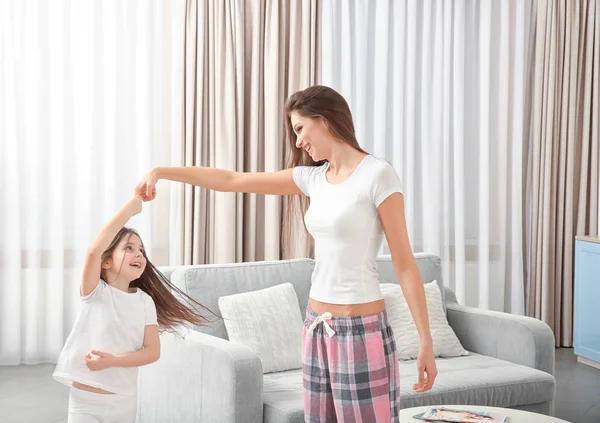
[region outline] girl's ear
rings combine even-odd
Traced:
[[[106,270],[111,268],[111,258],[107,258],[109,259],[104,260],[101,265],[101,268]]]

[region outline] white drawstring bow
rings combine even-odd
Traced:
[[[330,338],[334,336],[335,335],[335,331],[331,328],[327,321],[332,319],[333,315],[329,312],[326,312],[321,315],[320,315],[313,321],[309,327],[309,331],[314,331],[317,326],[321,323],[322,323],[327,334]]]

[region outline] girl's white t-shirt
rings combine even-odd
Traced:
[[[89,294],[82,298],[82,306],[72,330],[62,350],[53,376],[56,380],[69,386],[76,382],[95,387],[118,394],[133,395],[137,394],[137,367],[113,367],[98,371],[91,371],[86,367],[85,355],[96,350],[116,355],[140,350],[143,346],[145,325],[158,325],[155,304],[151,297],[139,288],[133,293],[127,293],[100,280],[96,288]]]
[[[304,194],[310,197],[310,205],[304,217],[306,227],[314,239],[315,249],[315,268],[312,275],[310,297],[318,301],[333,304],[360,304],[383,299],[380,289],[376,258],[382,244],[384,233],[377,209],[385,199],[394,193],[402,193],[402,185],[392,166],[384,160],[367,155],[345,181],[336,184],[328,182],[326,175],[329,163],[318,166],[298,166],[293,169],[293,177],[296,184]]]

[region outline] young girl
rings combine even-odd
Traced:
[[[128,220],[142,211],[142,200],[138,195],[127,202],[104,228],[89,247],[85,261],[80,289],[82,307],[61,354],[53,376],[57,380],[71,387],[69,402],[68,423],[135,422],[137,405],[137,367],[158,361],[160,354],[158,327],[169,329],[186,322],[201,326],[207,320],[190,307],[203,307],[174,286],[149,262],[140,237],[134,230],[123,227]],[[179,301],[170,291],[174,291],[189,303],[190,308]]]

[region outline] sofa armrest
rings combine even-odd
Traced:
[[[555,340],[553,332],[547,324],[534,318],[474,308],[461,305],[450,300],[447,304],[447,313],[448,321],[466,350],[493,357],[541,370],[554,376],[555,354]]]
[[[247,347],[219,338],[191,330],[182,337],[167,333],[161,335],[161,357],[156,363],[140,368],[138,383],[138,423],[186,422],[196,421],[222,423],[263,423],[263,403],[262,398],[263,372],[260,358]]]

